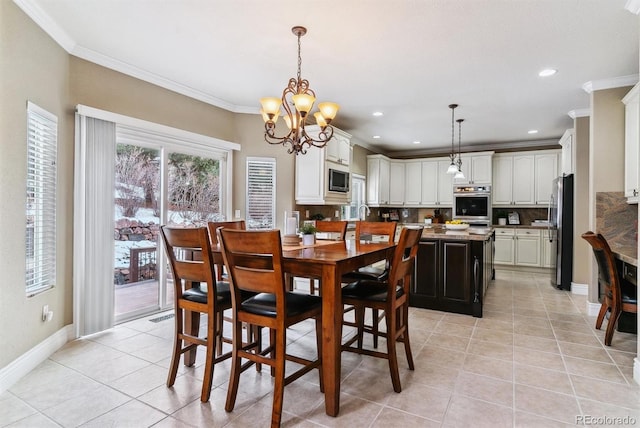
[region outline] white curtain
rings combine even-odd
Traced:
[[[76,130],[74,184],[74,264],[73,268],[74,310],[74,326],[78,337],[98,332],[114,326],[114,297],[113,276],[114,268],[113,245],[114,195],[114,175],[116,127],[115,123],[81,115],[76,113]]]

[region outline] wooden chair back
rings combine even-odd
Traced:
[[[395,233],[397,225],[397,222],[380,222],[358,221],[356,224],[356,240],[361,240],[363,235],[377,235],[388,236],[388,243],[393,243],[395,238]]]
[[[278,315],[284,317],[286,313],[285,306],[285,289],[284,272],[282,268],[282,244],[279,230],[265,230],[247,231],[222,228],[217,229],[218,238],[225,264],[229,273],[229,278],[234,308],[242,301],[241,293],[267,293],[274,294],[276,299],[276,311]]]
[[[217,247],[218,243],[217,229],[221,227],[237,230],[246,230],[245,220],[237,220],[235,221],[212,222],[208,222],[207,225],[211,242],[213,247]],[[224,263],[216,263],[217,273],[217,278],[219,281],[223,279]]]
[[[417,254],[419,241],[422,235],[423,227],[404,227],[401,232],[398,243],[395,249],[393,259],[391,263],[389,275],[390,295],[395,297],[395,293],[396,287],[401,286],[403,287],[405,295],[408,296],[410,290],[409,289],[414,270],[415,262]]]
[[[165,248],[173,276],[175,295],[176,302],[181,299],[185,288],[195,283],[206,284],[207,296],[207,305],[213,307],[216,300],[216,288],[215,271],[208,232],[206,227],[190,228],[178,228],[162,226],[161,231]],[[193,256],[198,253],[198,257]]]
[[[339,233],[339,237],[338,240],[344,240],[345,238],[348,222],[346,221],[316,221],[316,228],[318,232],[322,232]]]
[[[598,267],[598,273],[599,281],[605,288],[605,293],[611,292],[614,303],[621,304],[621,292],[615,259],[611,250],[605,238],[600,234],[595,234],[592,230],[580,235],[591,245]]]

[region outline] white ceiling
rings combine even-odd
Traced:
[[[597,87],[614,83],[634,84],[637,80],[640,18],[624,8],[627,0],[154,0],[13,0],[72,54],[236,112],[258,113],[260,96],[280,96],[289,78],[296,76],[297,42],[290,28],[297,24],[309,28],[302,40],[302,77],[308,79],[319,101],[336,101],[342,106],[334,125],[352,134],[359,142],[383,152],[447,150],[451,144],[451,103],[460,104],[455,117],[465,119],[462,129],[462,146],[502,145],[523,142],[536,146],[535,140],[556,140],[573,124],[568,112],[590,108],[590,96],[582,87],[590,81]],[[559,71],[554,77],[540,78],[537,73],[548,66]],[[383,117],[372,117],[374,111],[384,112]],[[538,135],[527,134],[529,129],[538,129]]]

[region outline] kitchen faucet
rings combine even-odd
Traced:
[[[366,216],[369,215],[370,215],[370,208],[365,204],[363,204],[358,207],[358,215],[362,221],[366,220]],[[361,209],[363,208],[366,209],[362,212],[362,216],[361,213]],[[365,213],[366,211],[366,215]]]

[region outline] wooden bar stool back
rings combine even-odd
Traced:
[[[231,296],[228,283],[216,281],[215,272],[209,236],[206,228],[176,228],[161,226],[161,233],[171,269],[175,296],[175,325],[174,346],[167,384],[168,388],[174,385],[181,355],[185,354],[185,365],[192,366],[195,362],[196,350],[197,346],[204,346],[206,350],[205,369],[201,394],[201,402],[209,401],[215,364],[232,356],[230,352],[221,355],[216,349],[222,349],[216,343],[222,339],[221,312],[231,307]],[[207,326],[206,337],[199,337],[200,315],[207,314]],[[195,252],[199,257],[194,257]]]
[[[336,233],[339,235],[327,239],[337,240],[341,241],[345,240],[348,223],[347,221],[326,221],[316,221],[316,226],[317,232],[324,233]],[[310,278],[310,294],[314,294],[320,295],[321,293],[320,278]],[[319,237],[316,232],[316,239],[323,240],[323,238]]]
[[[343,303],[355,307],[357,332],[355,336],[346,342],[342,347],[343,351],[348,351],[387,359],[389,364],[393,387],[395,392],[401,392],[401,387],[396,350],[396,341],[403,342],[406,356],[410,370],[415,370],[410,346],[408,320],[408,304],[409,294],[419,242],[423,228],[419,227],[413,228],[405,227],[402,231],[391,263],[389,275],[386,280],[361,280],[348,285],[342,289]],[[364,325],[364,314],[367,307],[377,310],[383,310],[386,322],[386,333]],[[387,347],[387,353],[362,348],[363,335],[365,331],[375,336],[386,337]],[[357,347],[352,346],[353,342],[357,342]]]
[[[213,248],[218,245],[218,240],[216,230],[221,227],[239,230],[246,230],[246,225],[244,220],[237,220],[235,221],[209,222],[207,225]],[[224,262],[216,263],[216,271],[218,280],[222,280],[224,275]]]
[[[287,292],[285,288],[285,279],[282,263],[282,244],[279,230],[259,231],[244,231],[221,228],[217,232],[226,268],[229,273],[233,313],[233,350],[231,374],[225,407],[226,411],[232,411],[235,405],[241,371],[241,358],[271,366],[275,378],[274,385],[271,426],[276,427],[280,425],[283,401],[284,386],[313,369],[318,368],[320,372],[320,388],[323,389],[320,358],[322,346],[321,337],[321,297]],[[316,338],[319,357],[314,361],[286,354],[286,331],[288,327],[309,318],[314,318],[316,322]],[[261,352],[252,351],[242,346],[242,333],[241,326],[243,322],[270,328],[271,343],[269,347]],[[302,368],[285,377],[285,363],[286,359],[301,364]],[[251,298],[243,299],[242,293],[255,293]]]
[[[622,312],[626,312],[637,313],[637,288],[633,287],[623,287],[616,265],[613,254],[605,238],[600,234],[595,234],[592,230],[580,235],[591,245],[598,267],[598,276],[599,282],[604,288],[604,294],[602,298],[602,304],[596,322],[596,329],[600,329],[607,312],[610,312],[609,320],[605,334],[604,342],[606,346],[611,346],[614,330]]]

